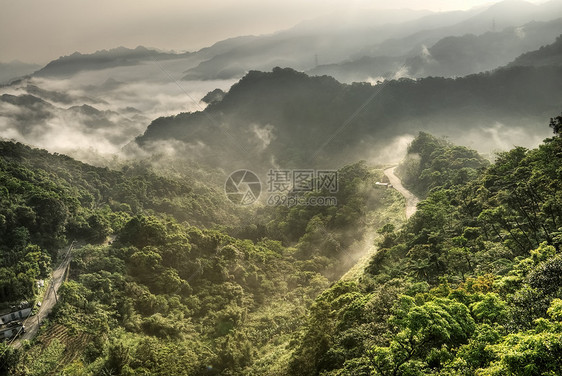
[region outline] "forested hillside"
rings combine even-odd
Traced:
[[[52,261],[56,262],[57,250],[68,241],[74,239],[90,242],[101,242],[111,233],[118,231],[135,215],[156,212],[175,217],[179,221],[208,226],[215,223],[236,223],[235,213],[229,210],[229,201],[212,189],[188,178],[174,179],[154,174],[148,167],[140,164],[123,167],[121,171],[93,167],[61,155],[53,155],[43,150],[32,149],[19,143],[0,142],[0,300],[8,302],[26,298],[31,299],[36,291],[35,280],[47,276]]]
[[[3,1],[0,16],[0,190],[0,376],[430,376],[562,376],[562,0],[288,1],[55,1]]]
[[[360,255],[363,234],[388,222],[398,225],[403,217],[398,192],[375,188],[375,181],[383,179],[382,170],[372,170],[362,162],[338,170],[339,186],[336,206],[257,206],[253,215],[230,203],[209,178],[205,186],[195,175],[173,174],[159,167],[159,173],[147,162],[114,170],[89,166],[61,155],[54,155],[19,144],[3,142],[0,147],[2,183],[2,292],[4,301],[34,300],[36,292],[35,279],[46,277],[56,261],[57,249],[73,239],[82,244],[73,251],[68,280],[59,290],[58,304],[35,341],[17,349],[0,344],[0,372],[15,375],[78,374],[186,374],[242,374],[247,368],[264,375],[279,366],[277,355],[284,354],[293,332],[303,324],[308,307],[319,294],[347,270]],[[115,238],[111,243],[102,244],[109,234]]]
[[[397,168],[397,172],[401,178],[404,185],[424,199],[432,189],[454,188],[465,184],[476,177],[480,170],[488,165],[489,161],[485,159],[475,151],[462,146],[455,145],[445,139],[440,139],[421,131],[417,138],[410,143],[407,155]]]
[[[559,88],[562,83],[562,68],[555,66],[514,67],[453,79],[430,77],[417,80],[399,79],[376,85],[366,83],[342,84],[329,76],[314,77],[289,69],[274,68],[272,72],[251,71],[230,89],[221,101],[215,101],[203,111],[158,118],[150,124],[144,134],[136,139],[136,144],[147,150],[158,152],[164,144],[177,148],[180,156],[215,166],[243,168],[248,165],[270,168],[272,159],[281,166],[292,167],[303,165],[324,166],[341,165],[363,159],[378,160],[389,157],[380,151],[398,137],[411,133],[415,129],[447,136],[454,142],[472,143],[485,151],[518,141],[526,142],[547,133],[541,125],[545,118],[556,112],[562,99]],[[511,139],[515,135],[528,135],[518,140]]]
[[[37,236],[33,226],[12,213],[35,213],[35,218],[44,219],[34,198],[17,191],[18,184],[7,184],[3,194],[12,197],[13,206],[4,204],[4,231],[11,229],[12,239],[28,231],[18,252],[4,259],[3,274],[21,264],[33,271],[22,284],[47,272],[54,248],[70,236],[99,241],[110,232],[117,236],[113,244],[84,246],[74,251],[68,281],[59,290],[59,303],[37,339],[20,350],[2,346],[1,370],[10,375],[72,374],[267,375],[541,375],[558,373],[562,366],[559,355],[562,348],[562,292],[560,280],[562,149],[562,116],[550,121],[555,134],[536,149],[516,148],[498,155],[492,165],[470,150],[423,133],[413,141],[401,170],[403,179],[427,198],[418,204],[418,211],[403,227],[396,209],[397,191],[370,188],[382,176],[381,170],[370,171],[363,162],[340,169],[341,183],[337,207],[262,208],[254,223],[212,228],[180,222],[171,214],[154,209],[148,193],[156,190],[162,178],[145,168],[142,173],[148,183],[141,198],[133,182],[137,173],[93,168],[70,159],[10,143],[2,144],[2,179],[27,185],[27,192],[44,191],[59,195],[58,222],[48,222],[55,230],[48,239]],[[378,228],[378,251],[360,278],[337,282],[338,267],[354,248],[354,239],[371,228]],[[106,180],[131,185],[130,192],[142,204],[134,210],[101,188]],[[187,197],[178,190],[169,190],[158,197]],[[57,174],[57,164],[70,169],[65,178]],[[100,195],[84,199],[96,188]],[[98,173],[98,183],[87,177]]]
[[[421,202],[415,215],[399,230],[385,225],[379,250],[359,281],[337,283],[319,296],[311,308],[311,314],[294,346],[288,373],[293,375],[556,375],[562,371],[562,285],[561,281],[562,201],[560,194],[562,186],[562,116],[550,121],[555,134],[536,149],[529,150],[519,147],[499,154],[494,163],[487,167],[473,153],[423,133],[412,143],[409,160],[418,160],[420,168],[403,169],[403,176],[407,181],[420,183],[419,192],[427,194],[427,198]],[[427,185],[426,175],[436,175],[435,183]]]

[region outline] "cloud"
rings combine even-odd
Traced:
[[[45,62],[76,51],[88,52],[120,45],[131,47],[146,45],[167,49],[192,51],[233,36],[270,33],[291,27],[299,22],[335,12],[342,13],[360,12],[364,8],[379,9],[427,9],[435,11],[462,9],[494,3],[487,0],[396,0],[392,2],[365,0],[289,0],[276,2],[252,0],[214,0],[201,2],[173,0],[149,1],[127,0],[114,1],[106,0],[60,0],[49,2],[41,0],[3,1],[0,17],[0,43],[4,60],[19,59],[25,61]],[[17,29],[17,38],[12,37]]]
[[[435,61],[434,60],[434,59],[426,45],[422,45],[422,50],[420,55],[424,61],[425,62],[427,63]]]
[[[410,134],[405,134],[400,136],[395,137],[388,142],[382,143],[379,141],[376,146],[372,148],[368,159],[371,164],[395,164],[401,161],[407,153],[407,149],[410,143],[414,140],[414,136]]]
[[[155,67],[148,66],[134,72],[124,72],[119,69],[111,69],[95,72],[83,72],[69,79],[29,78],[16,85],[0,88],[0,95],[7,94],[17,97],[5,97],[5,101],[0,101],[0,136],[44,148],[54,152],[64,153],[87,162],[97,162],[114,154],[122,153],[120,149],[142,133],[154,118],[201,110],[206,106],[199,101],[206,93],[216,88],[228,89],[233,81],[174,82],[168,77],[157,77],[153,74]],[[254,135],[261,145],[266,144],[272,127],[256,127]],[[155,148],[166,154],[180,145],[162,144]],[[187,149],[184,144],[181,149],[186,153],[196,153],[203,147],[191,145]],[[143,80],[145,74],[148,80]]]
[[[496,123],[488,127],[482,127],[480,132],[473,131],[474,135],[473,137],[477,139],[474,143],[480,145],[488,150],[500,150],[504,151],[513,148],[514,146],[535,147],[546,137],[548,130],[542,123],[539,128],[544,132],[539,132],[532,134],[527,130],[519,127],[509,127],[497,121]]]
[[[394,74],[392,78],[396,80],[401,78],[405,78],[409,77],[409,71],[408,67],[404,65],[405,66],[400,67]]]
[[[259,142],[258,145],[259,151],[264,151],[275,137],[274,131],[275,127],[270,124],[264,126],[260,126],[256,124],[252,124],[250,128]]]
[[[518,27],[514,29],[515,35],[520,39],[524,39],[526,36],[525,28],[523,27]]]
[[[369,76],[365,81],[367,82],[373,86],[380,84],[385,81],[385,77],[382,76],[374,77]]]

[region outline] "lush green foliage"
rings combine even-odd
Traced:
[[[342,168],[337,207],[260,208],[251,222],[213,228],[181,222],[167,211],[155,210],[154,203],[172,197],[181,202],[187,193],[171,190],[152,197],[149,193],[161,178],[145,169],[147,185],[135,185],[135,174],[98,169],[68,161],[84,169],[103,171],[116,182],[130,185],[130,197],[138,197],[139,208],[120,210],[120,201],[112,196],[93,196],[90,207],[81,202],[87,180],[76,178],[72,186],[51,168],[37,166],[39,156],[61,162],[65,159],[6,143],[17,151],[2,160],[4,180],[17,178],[30,184],[19,191],[8,184],[5,191],[15,200],[2,202],[6,213],[17,211],[11,201],[40,214],[41,203],[64,206],[64,221],[40,222],[53,227],[48,238],[31,223],[10,226],[28,231],[24,251],[6,270],[11,271],[20,263],[37,274],[29,274],[28,281],[48,271],[50,249],[78,230],[73,224],[79,216],[98,215],[98,221],[86,221],[85,230],[104,228],[97,238],[83,231],[84,239],[95,240],[110,232],[116,236],[112,244],[83,246],[74,251],[69,281],[59,289],[59,303],[37,340],[20,350],[2,347],[1,371],[15,375],[73,374],[254,375],[544,375],[561,373],[562,327],[562,141],[559,131],[562,116],[550,121],[557,135],[533,150],[518,148],[500,154],[491,166],[473,152],[421,133],[410,149],[420,163],[403,167],[403,177],[422,186],[420,192],[427,195],[413,217],[403,226],[385,210],[396,201],[397,191],[373,189],[372,183],[383,177],[361,163]],[[355,245],[354,239],[371,227],[379,229],[378,250],[360,279],[336,281],[342,270],[338,269]],[[41,188],[58,199],[41,201],[27,194]],[[21,179],[20,167],[25,165],[27,180]],[[24,153],[32,153],[27,161],[21,159]]]
[[[58,249],[71,238],[95,243],[103,240],[113,231],[117,231],[134,215],[146,212],[156,212],[173,216],[179,221],[188,221],[193,224],[208,225],[224,222],[236,223],[234,213],[228,210],[228,201],[216,191],[186,178],[170,178],[157,175],[144,165],[126,166],[120,171],[98,168],[81,163],[61,155],[52,155],[43,150],[35,150],[18,143],[0,142],[0,301],[31,300],[36,292],[35,279],[46,277],[49,272],[52,260],[56,260]]]
[[[307,309],[316,297],[344,272],[352,259],[348,255],[369,225],[377,227],[388,221],[396,223],[401,211],[394,203],[400,199],[397,191],[376,189],[374,182],[382,178],[382,171],[370,171],[363,162],[339,170],[338,206],[327,207],[261,207],[249,223],[231,219],[240,212],[231,206],[217,207],[225,199],[209,188],[187,186],[185,176],[163,177],[142,166],[125,167],[120,171],[91,167],[62,156],[55,156],[17,144],[4,143],[3,175],[8,182],[20,176],[30,177],[19,191],[8,184],[6,190],[13,200],[3,202],[4,212],[15,211],[13,205],[19,203],[33,213],[37,223],[44,225],[54,208],[40,212],[27,197],[35,197],[32,192],[45,190],[65,215],[56,221],[56,231],[35,230],[29,223],[15,223],[30,234],[25,255],[16,255],[6,270],[12,271],[25,260],[37,253],[56,256],[56,247],[73,237],[89,244],[74,249],[69,278],[59,290],[59,302],[38,339],[22,351],[7,350],[2,359],[5,368],[13,375],[64,374],[268,374],[272,368],[285,368],[281,359],[266,359],[272,353],[288,355],[286,348],[292,335],[303,325]],[[47,273],[51,264],[48,258],[42,261],[43,273]],[[114,238],[109,244],[100,244],[109,234]],[[201,214],[198,204],[208,202]],[[28,277],[33,286],[37,275]]]
[[[421,131],[417,138],[409,145],[407,156],[397,169],[397,173],[401,176],[404,185],[421,197],[425,197],[434,188],[451,188],[463,185],[477,176],[480,170],[490,164],[475,151],[461,146],[454,145],[444,139],[438,139]]]
[[[385,225],[379,251],[373,258],[363,277],[354,285],[338,284],[323,293],[315,302],[309,319],[295,345],[289,370],[291,375],[507,375],[543,375],[560,373],[562,273],[561,251],[562,239],[562,139],[558,134],[533,150],[518,148],[499,154],[495,162],[483,171],[484,162],[471,151],[456,147],[421,133],[409,149],[416,154],[416,164],[404,165],[402,172],[427,198],[419,204],[417,212],[400,231]],[[551,126],[556,131],[562,118],[552,119]]]

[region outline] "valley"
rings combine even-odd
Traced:
[[[162,5],[94,2],[44,4],[32,0],[29,7],[10,2],[0,16],[4,47],[0,53],[0,312],[0,376],[181,375],[262,375],[267,376],[556,375],[562,368],[562,255],[562,2],[513,0],[454,2],[340,2],[236,3],[185,3],[163,0]],[[27,21],[13,38],[15,18]]]

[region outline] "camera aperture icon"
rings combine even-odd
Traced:
[[[227,196],[233,203],[241,205],[249,205],[257,201],[261,193],[261,182],[256,174],[249,170],[241,169],[243,170],[237,170],[230,174],[225,183],[225,192]]]

